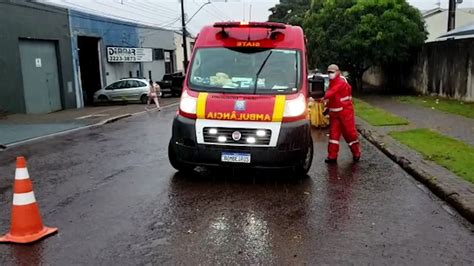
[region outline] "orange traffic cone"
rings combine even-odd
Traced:
[[[26,162],[24,157],[17,157],[15,174],[13,202],[11,213],[11,221],[10,232],[0,238],[0,242],[27,243],[33,242],[53,233],[57,232],[57,228],[50,228],[43,226],[39,208],[36,202],[32,186],[26,166]]]

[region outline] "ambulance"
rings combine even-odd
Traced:
[[[300,27],[268,22],[220,22],[203,28],[197,38],[184,84],[178,112],[174,118],[168,152],[170,163],[175,169],[184,171],[193,169],[197,166],[241,167],[262,168],[287,168],[304,177],[309,170],[313,159],[313,144],[307,106],[308,94],[307,69],[305,41],[303,31]]]

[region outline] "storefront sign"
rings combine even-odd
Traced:
[[[152,54],[152,48],[139,48],[117,47],[107,47],[107,61],[112,63],[115,62],[149,62],[153,61]]]

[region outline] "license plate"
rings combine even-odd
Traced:
[[[251,161],[251,155],[248,153],[235,153],[223,152],[221,156],[221,160],[222,162],[241,163],[250,163]]]

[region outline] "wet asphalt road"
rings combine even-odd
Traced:
[[[122,120],[99,128],[89,129],[0,152],[0,229],[2,233],[8,231],[15,155],[26,156],[36,195],[46,225],[59,227],[59,233],[32,245],[0,245],[0,265],[68,265],[87,264],[91,265],[233,264],[400,264],[423,265],[455,264],[474,265],[474,234],[471,226],[367,142],[363,141],[363,160],[357,165],[352,164],[348,149],[343,145],[339,165],[328,167],[323,162],[327,141],[325,132],[317,131],[313,133],[315,144],[315,156],[309,179],[299,180],[290,178],[283,172],[222,171],[202,169],[194,175],[186,176],[176,172],[168,163],[167,148],[175,106],[159,113],[155,112]]]

